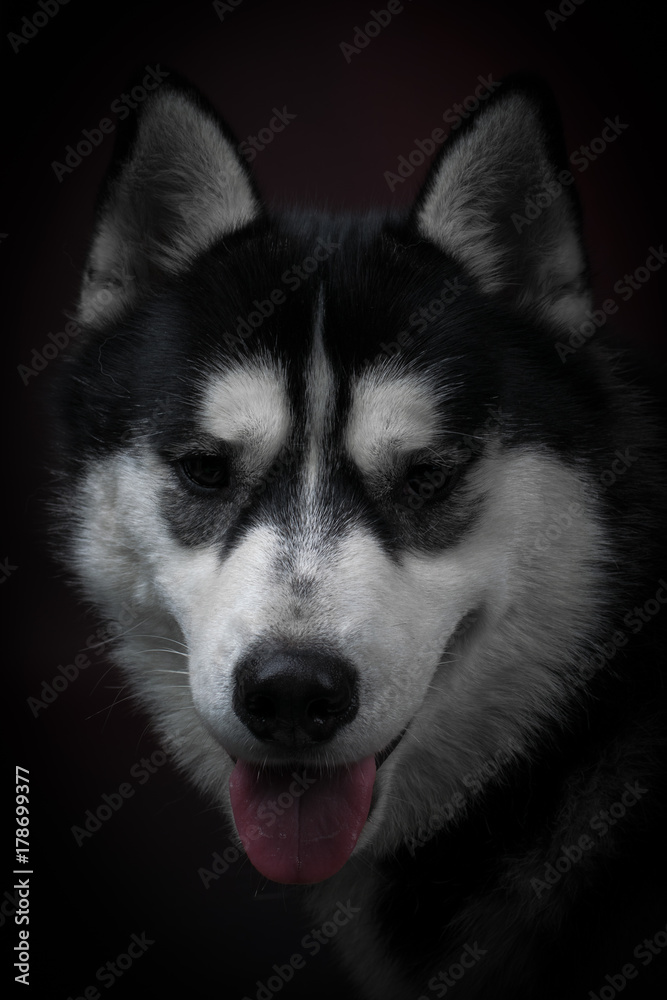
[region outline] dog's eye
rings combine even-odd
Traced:
[[[217,490],[227,487],[230,482],[230,474],[229,461],[226,457],[214,454],[204,453],[193,453],[182,458],[178,463],[183,473],[191,482],[200,487],[209,490]]]
[[[444,469],[438,465],[430,463],[420,463],[410,467],[403,479],[399,494],[400,503],[413,509],[418,509],[428,502],[444,495],[451,486],[453,477]]]

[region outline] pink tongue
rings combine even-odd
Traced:
[[[350,856],[368,815],[376,769],[374,757],[370,756],[360,761],[328,772],[294,767],[290,769],[263,768],[239,759],[230,778],[230,798],[236,826],[243,845],[254,867],[267,878],[280,883],[315,883],[330,877],[342,867]]]

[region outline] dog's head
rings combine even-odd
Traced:
[[[228,130],[195,94],[166,80],[141,110],[108,175],[76,318],[83,329],[62,393],[63,439],[70,484],[65,500],[69,557],[90,596],[118,628],[117,656],[182,764],[233,813],[238,833],[256,867],[278,882],[316,882],[338,871],[356,846],[387,850],[418,829],[441,826],[545,724],[562,714],[574,677],[562,666],[577,659],[598,608],[603,573],[594,481],[586,465],[586,441],[603,408],[562,363],[553,342],[584,321],[589,298],[577,210],[554,136],[549,99],[519,82],[501,87],[445,146],[412,210],[402,217],[331,220],[316,216],[275,219],[265,210]],[[453,794],[470,775],[477,776],[460,800]],[[433,815],[433,804],[457,801],[453,809]]]

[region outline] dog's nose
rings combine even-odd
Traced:
[[[257,738],[296,747],[313,742],[324,742],[331,739],[340,728],[355,717],[358,706],[358,691],[357,674],[354,666],[343,658],[307,649],[275,647],[254,652],[244,659],[237,667],[233,705],[237,716]]]

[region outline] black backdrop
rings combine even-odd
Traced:
[[[27,0],[4,4],[2,35],[5,197],[0,219],[0,266],[3,283],[4,502],[0,551],[0,607],[8,615],[3,638],[5,752],[0,793],[7,805],[0,870],[0,935],[10,952],[18,937],[12,914],[13,765],[30,767],[33,834],[30,921],[33,986],[22,995],[53,998],[82,997],[101,966],[126,950],[133,934],[154,941],[122,977],[113,979],[113,996],[256,997],[257,985],[296,951],[308,926],[301,921],[295,894],[264,882],[240,861],[205,887],[199,872],[231,844],[221,816],[194,793],[162,758],[147,779],[139,762],[159,750],[146,718],[123,699],[122,680],[101,654],[44,709],[29,702],[79,654],[99,623],[79,605],[46,553],[45,453],[49,430],[42,405],[58,360],[24,381],[19,371],[64,323],[63,310],[72,305],[91,227],[93,201],[114,143],[110,134],[60,181],[51,166],[103,119],[139,68],[161,64],[190,77],[220,110],[240,139],[259,133],[277,107],[297,116],[253,161],[260,189],[271,204],[300,200],[336,208],[409,203],[426,171],[425,164],[391,192],[384,175],[440,124],[443,112],[473,92],[479,77],[498,79],[515,70],[537,70],[551,83],[562,109],[568,150],[574,151],[599,136],[608,116],[629,126],[586,170],[573,169],[582,198],[597,301],[613,296],[613,284],[638,268],[667,235],[664,211],[663,29],[648,4],[564,0],[562,20],[546,15],[544,3],[455,3],[413,0],[358,54],[341,49],[384,3],[237,0],[221,18],[211,2],[67,2],[25,42],[13,38],[43,7]],[[614,325],[620,337],[662,364],[665,356],[663,313],[666,267],[620,306]],[[279,991],[287,998],[351,996],[325,949]],[[79,846],[70,830],[128,780],[136,793]],[[0,989],[13,987],[12,959],[0,967]]]

